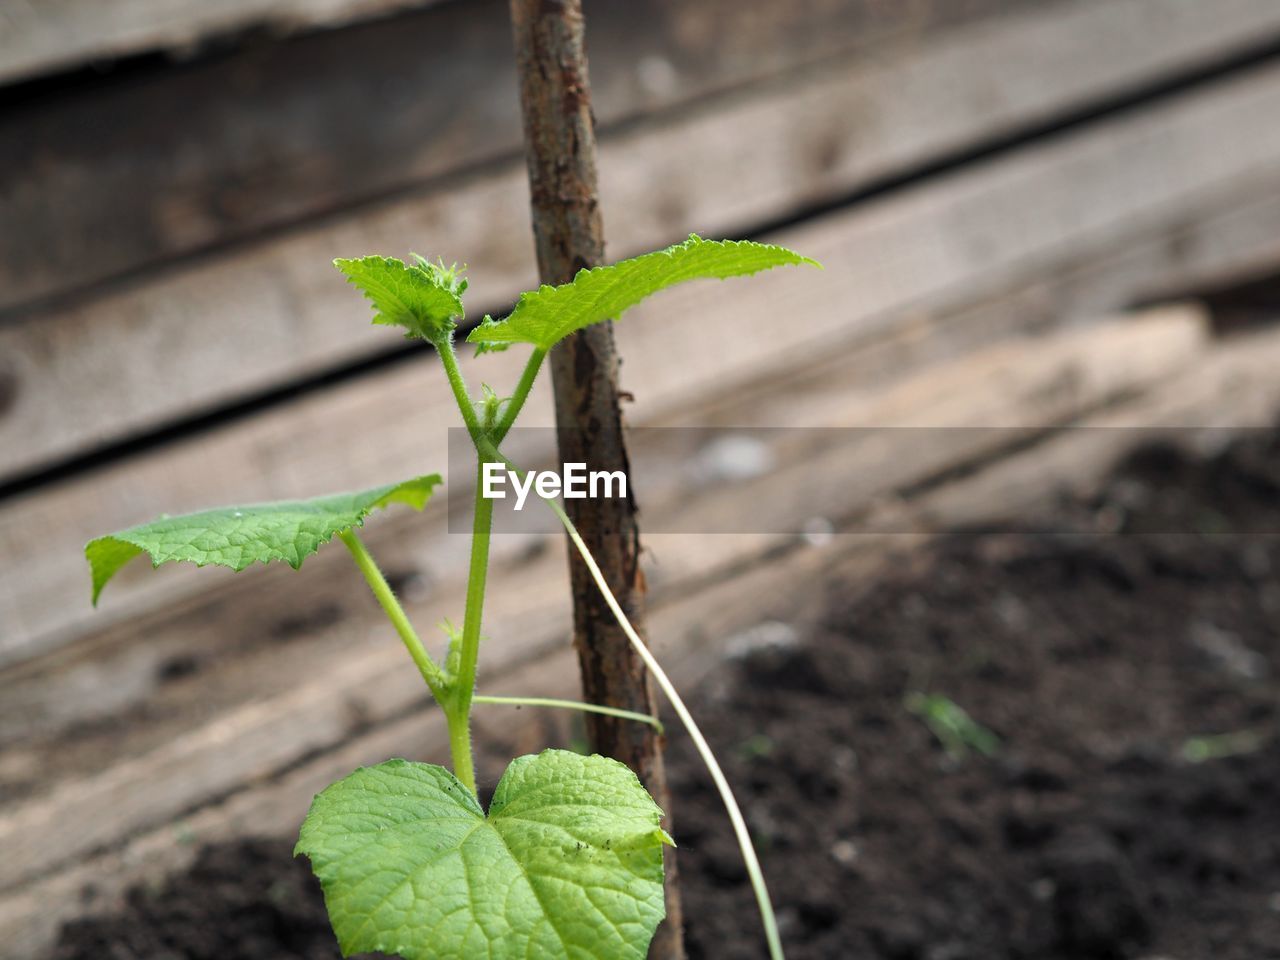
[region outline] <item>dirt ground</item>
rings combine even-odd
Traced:
[[[768,624],[745,637],[731,660],[698,691],[694,705],[744,802],[779,911],[788,957],[902,960],[1106,960],[1110,958],[1274,960],[1280,952],[1280,434],[1254,434],[1203,460],[1165,448],[1145,448],[1122,465],[1096,500],[1053,505],[1052,530],[950,534],[922,553],[905,555],[875,584],[829,584],[827,608],[812,631]],[[307,864],[290,859],[290,840],[254,840],[203,850],[192,872],[161,887],[134,890],[123,915],[69,925],[53,955],[58,960],[314,960],[338,956]],[[739,857],[718,801],[682,737],[674,736],[670,760],[691,960],[764,957],[763,941]]]

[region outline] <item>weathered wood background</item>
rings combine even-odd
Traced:
[[[81,545],[100,531],[219,502],[311,495],[443,468],[452,401],[432,357],[366,322],[366,310],[328,264],[334,256],[415,250],[470,264],[472,313],[501,309],[535,277],[506,5],[498,0],[234,0],[62,0],[0,9],[0,955],[36,957],[68,915],[109,908],[129,881],[182,866],[195,839],[294,829],[313,791],[360,761],[439,754],[443,730],[375,607],[341,556],[317,556],[306,573],[129,569],[91,611]],[[1239,288],[1266,295],[1280,266],[1280,5],[1271,0],[791,0],[587,0],[607,234],[615,257],[699,234],[755,236],[789,244],[827,263],[825,273],[780,272],[749,284],[689,286],[638,310],[617,328],[634,423],[713,426],[1004,425],[1026,428],[1007,450],[957,430],[955,442],[885,452],[858,440],[711,496],[674,467],[638,493],[644,510],[670,524],[735,510],[771,511],[782,522],[820,516],[836,531],[878,516],[912,517],[921,530],[1036,501],[1056,483],[1088,484],[1130,435],[1057,430],[1066,423],[1262,425],[1280,402],[1280,337],[1212,338],[1198,293],[1211,309]],[[802,618],[821,571],[856,579],[919,538],[653,537],[653,634],[685,683],[693,683],[734,632],[766,618]],[[571,694],[563,557],[556,539],[532,536],[499,544],[484,686]],[[422,625],[459,612],[466,542],[431,511],[370,527],[369,540]],[[467,362],[472,379],[511,382],[522,359],[513,352]],[[550,424],[549,396],[538,394],[529,422]]]

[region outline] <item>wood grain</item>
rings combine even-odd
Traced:
[[[12,83],[16,80],[142,52],[165,50],[180,55],[198,49],[203,40],[252,29],[283,33],[310,27],[329,27],[410,8],[429,6],[440,0],[224,0],[211,4],[180,0],[118,0],[107,5],[90,0],[54,0],[50,2],[12,4],[6,11],[0,35],[0,83]]]
[[[695,230],[708,234],[738,232],[809,203],[828,201],[886,175],[1012,132],[1218,56],[1264,36],[1280,12],[1274,3],[1231,0],[1224,7],[1159,0],[1092,0],[1082,3],[1028,4],[1022,13],[886,45],[877,55],[837,60],[779,85],[756,87],[605,136],[600,173],[614,256],[657,246]],[[12,476],[389,348],[385,333],[369,328],[328,262],[333,256],[374,249],[393,254],[416,249],[469,262],[474,276],[472,312],[499,308],[535,278],[523,237],[528,223],[520,165],[515,160],[442,185],[428,186],[256,242],[173,265],[63,306],[35,309],[0,326],[0,392],[10,398],[0,418],[0,477]],[[2,233],[27,249],[66,248],[76,263],[92,265],[104,254],[100,237],[118,236],[110,246],[129,245],[120,210],[75,230],[44,211],[45,200],[89,209],[67,185],[21,186],[4,195],[35,204],[28,218],[11,209],[0,218],[31,227]],[[1209,133],[1236,146],[1224,158],[1241,166],[1265,162],[1270,123]],[[1194,177],[1188,163],[1148,155],[1146,196],[1164,179]],[[0,288],[10,290],[40,269],[14,251],[0,257],[15,273]],[[83,184],[102,203],[131,192],[92,175]],[[1,149],[25,149],[22,137],[0,136]],[[54,236],[34,244],[43,223],[54,225]],[[259,197],[243,206],[251,211],[271,204]],[[239,157],[251,156],[232,142],[225,148]]]
[[[339,748],[168,823],[142,832],[122,846],[0,896],[0,957],[26,957],[45,949],[60,921],[87,909],[110,910],[127,884],[178,868],[190,860],[193,839],[209,843],[245,832],[287,834],[293,831],[313,793],[354,766],[404,752],[406,742],[420,745],[411,755],[429,757],[443,749],[443,729],[434,710],[389,722]],[[798,547],[751,567],[711,588],[655,610],[654,629],[667,639],[662,654],[688,687],[718,661],[732,632],[766,619],[802,620],[804,608],[830,580],[872,576],[888,546],[884,539],[862,537],[836,540],[826,549]],[[1153,425],[1198,422],[1230,426],[1252,426],[1267,422],[1280,398],[1280,385],[1272,374],[1280,358],[1280,335],[1272,332],[1222,344],[1177,374],[1082,421],[1084,425]],[[932,491],[913,506],[941,524],[989,515],[994,502],[1005,512],[1033,505],[1065,479],[1084,490],[1105,471],[1134,435],[1104,430],[1082,430],[1053,435],[1031,451],[1000,459],[981,471]],[[522,688],[541,695],[569,695],[564,651],[500,676],[504,689]],[[925,542],[926,538],[891,538],[898,551]],[[88,884],[95,889],[88,902],[76,895]],[[1046,463],[1063,469],[1046,472]]]
[[[422,686],[395,645],[385,644],[369,650],[307,648],[306,671],[282,686],[286,692],[242,704],[144,754],[85,777],[72,777],[0,818],[0,842],[7,854],[0,866],[0,889],[11,887],[279,768],[298,756],[339,745],[349,732],[348,710],[338,707],[358,702],[363,723],[384,723],[424,700]],[[1116,398],[1160,382],[1195,362],[1206,327],[1197,311],[1174,310],[1140,323],[1125,323],[1038,342],[1008,345],[913,379],[869,401],[847,403],[857,388],[829,369],[823,385],[846,396],[823,398],[827,417],[814,426],[894,422],[955,427],[1001,425],[1046,430]],[[779,468],[764,479],[769,494],[761,496],[757,483],[697,491],[683,487],[663,492],[653,507],[660,527],[662,511],[767,511],[842,516],[947,465],[990,453],[988,432],[955,429],[942,446],[933,431],[888,454],[854,430],[847,443],[801,459],[779,456]],[[552,613],[546,599],[564,576],[544,563],[495,572],[485,660],[490,672],[536,657],[565,633],[565,619]],[[663,550],[667,571],[726,570],[767,555],[789,536],[668,538]],[[350,635],[354,628],[350,617],[329,627]],[[410,605],[409,614],[421,623],[435,619]],[[526,582],[509,594],[502,588],[517,576]],[[376,632],[371,622],[354,629],[361,634]],[[679,479],[673,464],[657,472]]]
[[[700,358],[724,390],[773,372],[800,369],[816,354],[853,342],[869,342],[1055,275],[1106,268],[1105,285],[1078,284],[1080,305],[1096,313],[1116,308],[1170,279],[1280,260],[1279,128],[1268,120],[1280,110],[1280,69],[1268,68],[1129,117],[1124,117],[882,200],[797,226],[771,237],[828,263],[825,273],[787,271],[764,275],[745,287],[713,284],[680,288],[641,308],[619,325],[625,387],[639,393],[632,414],[639,421],[696,400],[705,391],[689,365],[670,363],[672,342],[689,358]],[[90,626],[78,556],[83,542],[100,531],[220,502],[298,496],[377,483],[446,462],[445,435],[380,415],[412,393],[428,418],[449,415],[444,380],[424,362],[375,378],[307,397],[250,423],[230,425],[22,496],[0,506],[0,550],[25,562],[0,584],[0,658],[12,660],[74,640]],[[136,616],[212,585],[177,569],[162,577],[122,577],[97,618]],[[513,382],[508,361],[486,356],[469,368],[497,385]],[[235,358],[206,350],[207,369],[235,369]],[[1046,300],[1026,314],[1025,323],[1043,322],[1053,311]],[[1223,237],[1196,234],[1197,222],[1224,222]],[[94,379],[92,350],[83,351],[87,380]],[[794,318],[781,341],[777,335],[780,316]],[[247,298],[255,291],[252,276],[237,282]],[[253,313],[246,313],[247,339],[253,339]],[[345,289],[339,293],[347,313],[352,299]],[[149,389],[160,374],[137,385]]]
[[[0,310],[219,246],[394,193],[436,177],[464,172],[520,152],[520,139],[509,18],[502,0],[468,0],[428,7],[407,15],[278,42],[244,42],[230,52],[175,67],[128,71],[36,93],[0,111],[0,217],[18,227],[0,236]],[[813,63],[908,29],[927,32],[996,0],[964,0],[911,17],[859,0],[797,0],[784,9],[768,3],[704,0],[696,5],[649,0],[595,5],[590,38],[598,67],[600,121],[613,125]],[[736,24],[730,39],[707,27],[731,16]],[[121,19],[129,12],[91,1],[90,5]],[[44,1],[29,8],[46,12],[69,4]],[[223,11],[225,4],[202,4],[200,10]]]

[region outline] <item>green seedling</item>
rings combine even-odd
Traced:
[[[997,735],[972,719],[964,709],[946,696],[915,691],[908,694],[905,700],[906,708],[921,719],[953,760],[961,761],[967,758],[972,750],[989,757],[999,752],[1000,740]]]
[[[1181,753],[1185,760],[1192,763],[1200,763],[1255,753],[1266,747],[1274,733],[1266,729],[1248,728],[1220,734],[1197,736],[1189,738],[1182,744]]]
[[[748,761],[765,760],[774,754],[776,745],[771,738],[762,734],[756,733],[751,735],[738,745],[738,751],[741,758]]]
[[[155,567],[172,560],[242,570],[256,563],[284,562],[295,568],[335,537],[345,545],[445,716],[453,768],[396,759],[358,770],[319,793],[302,825],[296,852],[308,856],[321,883],[330,919],[344,955],[377,951],[415,960],[438,958],[642,960],[663,913],[663,846],[674,842],[660,827],[662,813],[631,771],[614,760],[556,749],[517,758],[507,767],[486,812],[477,798],[469,717],[475,704],[530,704],[591,710],[657,726],[655,718],[603,705],[476,694],[476,682],[493,510],[479,482],[487,462],[524,475],[499,448],[527,400],[548,351],[576,330],[614,318],[657,291],[687,280],[743,276],[783,265],[818,264],[784,248],[744,241],[705,241],[693,235],[684,243],[610,266],[580,271],[572,282],[525,293],[502,321],[487,317],[467,337],[480,354],[525,343],[533,349],[511,396],[503,398],[486,386],[478,399],[468,393],[453,344],[467,282],[456,267],[375,256],[334,261],[336,266],[373,303],[374,323],[396,326],[434,346],[476,451],[477,482],[465,605],[461,629],[443,624],[448,646],[439,660],[430,654],[357,532],[369,514],[397,503],[421,511],[443,481],[434,473],[364,491],[309,500],[228,508],[162,519],[93,540],[86,547],[95,604],[108,581],[130,560],[145,553]],[[558,500],[545,501],[560,520],[619,623],[687,729],[727,807],[754,887],[772,958],[782,958],[776,922],[744,820],[723,773],[675,688],[627,619]]]

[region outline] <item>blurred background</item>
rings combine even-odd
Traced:
[[[0,21],[0,957],[46,957],[65,921],[119,911],[126,890],[186,870],[207,843],[291,834],[315,791],[363,761],[443,755],[443,726],[346,558],[321,554],[303,572],[128,568],[92,610],[83,542],[166,512],[355,489],[446,468],[452,398],[430,353],[368,323],[368,309],[329,264],[334,257],[415,252],[469,265],[469,320],[503,311],[535,278],[508,11],[497,0],[2,0]],[[1261,0],[585,0],[608,254],[616,259],[700,234],[782,242],[827,267],[675,290],[635,310],[617,329],[632,424],[709,428],[723,439],[698,471],[650,468],[635,495],[666,530],[724,529],[723,516],[751,516],[738,535],[657,535],[648,541],[654,643],[690,688],[729,662],[806,643],[826,610],[946,529],[1105,489],[1115,463],[1147,429],[1194,427],[1199,453],[1220,453],[1230,429],[1270,425],[1280,397],[1280,174],[1280,3]],[[483,682],[489,692],[574,696],[564,556],[554,534],[503,537],[497,549]],[[832,878],[802,872],[785,897],[799,956],[847,956],[837,944],[864,943],[869,955],[942,958],[929,931],[840,926],[843,892],[885,877],[857,876],[858,840],[833,834],[820,841]],[[460,613],[466,542],[432,509],[371,522],[368,541],[421,627]],[[504,755],[575,735],[571,720],[481,714],[492,780]],[[1015,427],[905,434],[892,445],[863,431],[817,449],[731,439],[740,427]],[[514,351],[464,361],[471,383],[513,384],[525,357]],[[1062,943],[1022,955],[1111,956],[1082,934],[1059,932]],[[1117,956],[1160,942],[1119,923]],[[551,424],[549,388],[542,383],[527,423]],[[1230,659],[1233,643],[1200,631],[1194,643]],[[1252,628],[1271,638],[1278,613],[1264,603]],[[1212,622],[1262,660],[1276,655]],[[1089,519],[1115,530],[1116,502]],[[1257,729],[1253,715],[1215,721]],[[753,824],[772,830],[765,800]],[[804,900],[807,876],[826,900]]]

